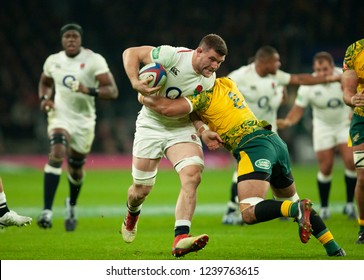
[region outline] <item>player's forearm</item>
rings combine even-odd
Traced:
[[[342,81],[343,93],[344,91],[343,99],[344,103],[349,106],[354,107],[353,98],[356,93],[357,93],[358,81],[357,75],[356,75],[355,71],[351,70],[347,70],[343,75]]]
[[[47,86],[43,84],[40,84],[39,86],[38,95],[40,100],[45,99],[49,99],[51,98],[53,93],[52,88],[52,87]]]
[[[293,125],[297,124],[302,117],[304,113],[304,108],[300,107],[301,106],[294,105],[288,114],[286,118],[291,125]]]
[[[181,117],[186,115],[190,113],[190,107],[187,101],[183,98],[181,98],[176,100],[172,100],[164,97],[158,96],[140,96],[139,101],[142,104],[146,106],[156,112],[162,115],[169,117]]]
[[[292,80],[291,84],[300,85],[313,85],[323,83],[331,82],[335,80],[334,78],[325,76],[312,76],[311,74],[307,74],[303,73],[304,74],[293,74],[292,76]],[[340,78],[336,79],[339,80],[339,79]]]
[[[122,54],[122,59],[124,67],[126,74],[128,77],[133,88],[137,90],[135,86],[139,80],[139,68],[141,63],[146,64],[150,63],[152,61],[149,55],[150,52],[153,47],[149,46],[142,46],[140,47],[134,47],[126,49]]]

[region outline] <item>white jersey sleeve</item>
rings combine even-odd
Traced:
[[[91,71],[93,71],[95,76],[106,73],[110,72],[108,65],[104,57],[103,58],[100,54],[94,53],[91,62]]]
[[[163,45],[153,49],[151,52],[151,57],[154,62],[162,64],[166,69],[171,68],[178,58],[177,56],[177,52],[181,50],[185,50],[187,52],[192,50],[189,49],[180,47],[178,48],[167,45]]]
[[[52,65],[54,65],[54,61],[56,58],[54,54],[53,54],[49,56],[46,60],[43,66],[43,73],[48,77],[52,77],[51,70]]]
[[[285,86],[287,86],[289,83],[291,78],[291,74],[285,72],[281,70],[277,70],[275,77],[278,83],[278,85]]]
[[[305,108],[309,106],[310,104],[310,86],[304,86],[304,85],[299,87],[297,92],[297,96],[295,100],[295,105],[299,106],[300,107]]]

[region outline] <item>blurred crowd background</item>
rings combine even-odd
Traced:
[[[208,33],[217,33],[225,39],[229,49],[229,54],[217,74],[223,76],[248,62],[258,48],[267,44],[274,46],[281,54],[282,70],[292,73],[311,72],[311,64],[314,53],[325,50],[332,54],[337,65],[341,66],[344,54],[348,45],[364,36],[363,28],[364,6],[361,1],[347,0],[322,0],[318,1],[296,0],[259,0],[227,1],[201,0],[170,1],[96,0],[87,1],[53,0],[11,1],[2,1],[0,12],[0,145],[0,154],[43,154],[48,152],[48,142],[46,132],[46,116],[39,111],[38,83],[44,61],[51,54],[61,50],[59,30],[62,25],[71,22],[78,22],[84,29],[83,45],[103,55],[106,59],[119,87],[120,97],[115,101],[97,101],[98,118],[96,137],[93,149],[93,153],[130,153],[134,134],[134,125],[140,106],[125,74],[121,59],[121,52],[129,46],[168,44],[174,46],[184,46],[192,49],[196,48],[201,38]],[[310,115],[308,114],[299,125],[281,133],[282,137],[288,142],[294,160],[305,160],[311,139],[311,124]],[[290,107],[297,88],[289,87],[290,102],[281,108],[280,113],[284,115]]]

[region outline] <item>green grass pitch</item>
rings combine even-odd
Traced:
[[[85,181],[77,206],[78,226],[75,232],[66,232],[64,228],[64,201],[68,193],[68,187],[65,174],[62,175],[61,182],[55,199],[53,228],[49,230],[40,229],[36,224],[36,219],[42,208],[42,171],[30,169],[9,169],[0,167],[9,207],[21,214],[30,215],[33,219],[33,223],[30,227],[20,228],[12,227],[0,230],[0,260],[173,260],[171,249],[173,240],[174,206],[179,190],[179,180],[174,170],[160,170],[155,187],[144,204],[138,227],[138,236],[132,244],[124,243],[119,231],[124,216],[127,190],[131,182],[130,170],[87,170]],[[251,226],[228,226],[220,224],[229,196],[230,182],[233,170],[232,166],[225,169],[206,169],[203,174],[203,179],[198,191],[198,205],[192,223],[191,233],[195,235],[207,233],[211,239],[204,250],[186,255],[185,260],[326,260],[332,258],[327,257],[321,244],[313,237],[307,245],[299,242],[297,223],[277,220]],[[338,164],[335,170],[330,198],[332,217],[326,222],[337,241],[346,251],[348,260],[364,260],[363,247],[355,244],[358,230],[357,222],[349,219],[341,213],[345,202],[343,167]],[[316,184],[316,165],[310,166],[292,166],[300,198],[309,197],[314,203],[314,207],[319,210],[318,195]]]

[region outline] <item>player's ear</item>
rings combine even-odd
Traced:
[[[203,51],[202,47],[197,47],[196,52],[199,54],[201,54]]]

